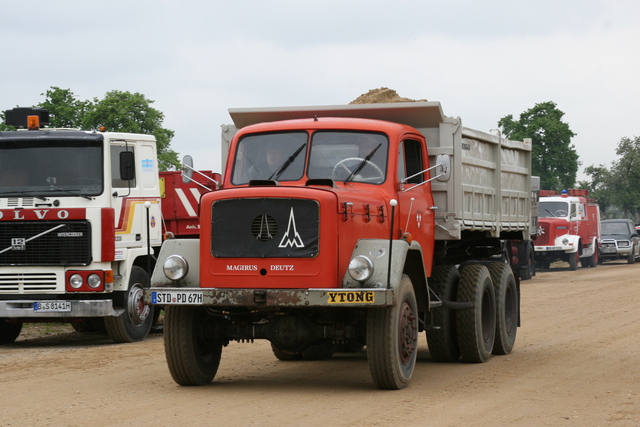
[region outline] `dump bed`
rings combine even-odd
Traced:
[[[432,181],[432,189],[436,206],[436,240],[458,240],[464,230],[485,232],[494,237],[500,236],[502,232],[523,232],[523,239],[529,239],[531,218],[531,143],[507,140],[498,136],[462,127],[461,118],[446,117],[443,113],[439,102],[411,102],[405,103],[354,104],[333,106],[290,107],[243,109],[229,109],[234,124],[222,126],[222,146],[223,166],[226,160],[229,143],[237,129],[256,123],[313,117],[347,117],[383,120],[405,124],[414,127],[426,137],[431,165],[434,165],[436,156],[442,154],[449,155],[451,160],[451,178],[446,182]]]

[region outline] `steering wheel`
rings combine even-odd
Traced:
[[[346,158],[340,161],[334,166],[331,176],[334,181],[343,181],[364,161],[365,165],[355,177],[357,177],[357,181],[364,182],[382,182],[384,179],[384,174],[380,168],[373,162],[357,157],[349,157],[351,158]],[[373,175],[369,177],[363,177],[361,174],[364,170],[371,171]],[[352,163],[351,168],[346,163]],[[347,175],[344,175],[345,171]],[[345,177],[341,178],[342,175]]]
[[[557,217],[562,217],[567,216],[568,212],[565,210],[558,210],[553,214]]]

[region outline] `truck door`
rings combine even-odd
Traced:
[[[419,242],[422,248],[425,266],[430,275],[434,242],[434,232],[435,212],[430,208],[434,206],[430,183],[425,183],[430,177],[429,171],[425,171],[428,166],[425,144],[424,140],[408,138],[403,140],[399,146],[398,159],[398,190],[397,194],[398,204],[398,210],[397,223],[402,232],[410,233],[414,241]]]

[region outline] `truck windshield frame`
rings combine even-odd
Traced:
[[[46,138],[39,136],[28,138],[22,136],[18,138],[0,138],[0,197],[81,197],[98,196],[104,192],[103,153],[102,138],[58,138],[54,135]]]

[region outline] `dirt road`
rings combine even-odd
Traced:
[[[522,426],[640,426],[640,264],[612,263],[571,272],[565,267],[540,272],[533,280],[522,283],[522,323],[512,355],[495,357],[485,364],[441,364],[430,361],[424,333],[421,337],[417,366],[410,387],[400,391],[381,391],[374,388],[369,375],[365,353],[339,354],[327,362],[279,362],[272,354],[268,342],[232,343],[224,350],[218,375],[212,384],[202,387],[180,387],[172,381],[165,363],[162,334],[156,334],[139,344],[113,344],[107,337],[66,332],[37,337],[21,337],[13,346],[0,346],[0,425],[139,426],[213,425],[222,426],[485,426],[517,425]]]

